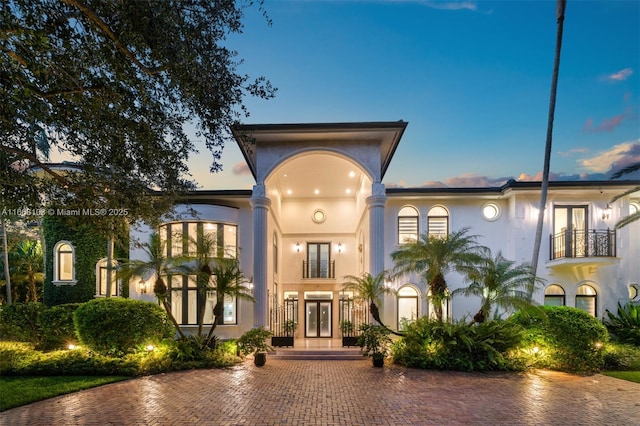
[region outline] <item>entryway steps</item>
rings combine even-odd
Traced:
[[[268,357],[276,359],[291,360],[360,360],[364,359],[363,354],[359,349],[346,349],[348,348],[337,350],[308,350],[282,349],[278,348],[275,352],[269,353]]]

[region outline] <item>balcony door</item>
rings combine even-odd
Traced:
[[[554,252],[555,258],[564,257],[584,257],[586,252],[587,243],[586,239],[587,233],[588,213],[587,206],[564,206],[558,205],[554,207]]]
[[[330,278],[330,243],[307,243],[308,263],[308,278]]]

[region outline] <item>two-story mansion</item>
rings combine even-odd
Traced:
[[[343,276],[393,270],[390,254],[402,243],[423,233],[442,235],[468,226],[481,244],[517,263],[531,261],[541,194],[539,182],[510,181],[500,187],[472,188],[385,188],[383,178],[407,125],[406,121],[390,122],[242,125],[232,130],[256,182],[252,190],[206,190],[194,192],[177,210],[196,209],[198,218],[185,214],[182,220],[163,224],[157,231],[167,243],[167,255],[182,255],[187,249],[176,235],[194,236],[213,232],[226,253],[237,253],[243,273],[249,278],[256,303],[229,299],[225,305],[224,318],[216,331],[221,337],[235,337],[256,325],[273,326],[275,313],[283,309],[299,324],[295,338],[340,337],[340,322],[348,312],[353,294],[342,291]],[[538,274],[547,283],[533,296],[538,303],[573,306],[602,318],[605,309],[616,310],[618,302],[640,301],[640,221],[615,231],[613,226],[620,218],[640,209],[639,191],[609,204],[610,198],[638,185],[638,181],[551,182],[549,186]],[[398,291],[394,296],[386,296],[381,311],[385,324],[399,328],[401,320],[432,314],[426,282],[418,276],[408,275],[389,279],[386,284]],[[170,301],[175,317],[187,330],[197,322],[197,293],[193,276],[172,276],[168,278]],[[476,312],[480,301],[455,295],[444,304],[445,315],[458,319]],[[153,301],[151,281],[135,280],[130,283],[130,297]],[[451,290],[468,285],[460,275],[453,273],[445,276]],[[138,230],[136,237],[144,240],[152,230]],[[209,323],[214,298],[206,302]],[[142,252],[132,249],[131,259],[140,258]]]

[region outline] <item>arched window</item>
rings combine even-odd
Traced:
[[[397,295],[397,324],[398,330],[403,330],[406,324],[414,321],[418,318],[419,310],[419,296],[418,292],[413,286],[405,285],[398,290]]]
[[[597,293],[595,289],[591,286],[586,284],[578,287],[576,292],[575,303],[575,307],[584,311],[594,316],[597,316]]]
[[[96,267],[96,295],[99,297],[105,297],[107,294],[107,276],[108,272],[107,263],[107,259],[103,258],[97,262]],[[111,296],[118,296],[120,293],[120,284],[116,277],[117,261],[113,260],[112,262],[111,279]]]
[[[565,293],[564,289],[560,286],[555,284],[552,284],[545,289],[544,298],[544,304],[550,306],[565,306],[566,303],[565,298]]]
[[[403,206],[398,213],[398,244],[405,244],[417,241],[419,233],[419,225],[418,227],[419,214],[418,210],[412,206]]]
[[[73,245],[67,241],[60,241],[55,244],[53,251],[54,255],[53,268],[53,284],[58,285],[73,285],[77,282],[75,278],[75,251]]]
[[[429,236],[435,236],[439,237],[444,238],[449,234],[449,215],[448,210],[441,206],[435,206],[429,210],[428,215],[428,222],[427,227]]]

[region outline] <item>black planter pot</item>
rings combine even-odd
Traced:
[[[254,355],[254,365],[258,367],[260,367],[264,366],[266,362],[267,354],[266,352],[256,352]]]
[[[281,347],[293,347],[294,345],[294,337],[292,336],[273,336],[271,339],[271,344],[272,346]]]
[[[374,355],[372,358],[373,366],[379,368],[383,367],[384,365],[384,356]]]
[[[342,345],[343,347],[347,347],[358,346],[357,344],[358,338],[357,336],[343,336],[342,339]]]

